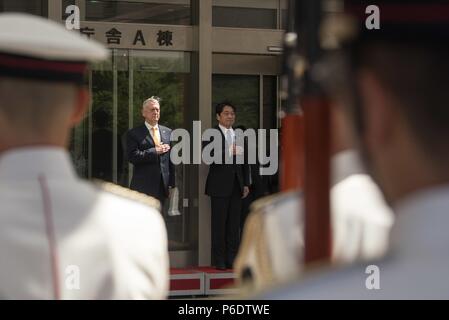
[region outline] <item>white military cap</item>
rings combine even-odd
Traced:
[[[0,76],[6,76],[39,79],[51,81],[61,81],[82,83],[88,62],[102,60],[107,57],[108,51],[104,46],[83,36],[76,32],[67,30],[64,26],[48,19],[27,14],[17,13],[0,13]]]

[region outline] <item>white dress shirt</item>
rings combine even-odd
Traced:
[[[231,157],[233,153],[232,150],[235,142],[235,132],[233,128],[232,127],[228,128],[225,127],[220,124],[219,123],[219,127],[223,133],[225,137],[226,143],[227,143],[229,147],[228,152]]]
[[[228,132],[229,130],[232,140],[230,141],[227,142],[232,145],[235,140],[235,132],[233,128],[232,127],[228,128],[225,127],[220,124],[219,123],[219,127],[222,131],[226,139],[227,139],[228,135]]]
[[[151,136],[153,139],[154,142],[155,140],[154,133],[156,133],[158,140],[161,144],[162,142],[161,138],[158,124],[157,124],[153,126],[149,124],[149,123],[145,121],[145,125],[149,131]]]

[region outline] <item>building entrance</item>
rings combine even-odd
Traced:
[[[105,62],[93,65],[87,80],[92,97],[88,115],[81,125],[74,130],[70,149],[78,174],[83,178],[105,180],[128,187],[131,179],[132,169],[126,158],[126,132],[131,128],[143,124],[141,110],[143,101],[151,96],[161,97],[161,118],[160,123],[173,129],[188,127],[190,107],[190,53],[185,52],[112,49],[110,58]],[[170,250],[189,250],[193,245],[195,236],[190,231],[190,205],[197,197],[184,183],[189,180],[189,168],[185,165],[177,165],[176,170],[176,183],[179,190],[178,213],[176,210],[168,211],[168,205],[162,210],[168,229]]]
[[[192,120],[198,120],[199,106],[193,104],[195,91],[193,87],[195,76],[191,66],[192,61],[191,52],[182,51],[143,50],[127,49],[111,49],[111,55],[107,61],[93,65],[86,80],[92,96],[92,100],[87,117],[73,132],[70,148],[74,163],[79,175],[88,179],[101,179],[128,187],[132,177],[132,168],[126,158],[125,134],[130,129],[143,123],[141,109],[143,101],[151,96],[161,97],[161,118],[160,123],[173,129],[182,128],[192,131]],[[270,129],[278,127],[277,118],[279,107],[277,92],[278,82],[277,57],[263,56],[214,54],[212,76],[212,95],[211,108],[219,101],[228,99],[235,103],[238,109],[236,124],[255,129],[261,128]],[[207,174],[198,170],[198,165],[176,165],[176,183],[179,190],[178,212],[169,211],[167,205],[162,211],[167,227],[169,240],[170,260],[171,267],[198,266],[199,262],[199,252],[210,250],[210,246],[205,242],[200,240],[200,234],[210,234],[210,226],[203,215],[210,216],[208,200],[202,207],[198,199],[204,192],[204,185],[198,183],[200,174]],[[212,125],[216,122],[212,109]],[[244,67],[239,67],[240,61],[244,61]]]

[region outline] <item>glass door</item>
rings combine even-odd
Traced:
[[[160,97],[161,115],[160,124],[172,129],[181,128],[188,128],[190,105],[189,87],[190,83],[190,54],[183,52],[141,51],[131,51],[129,68],[131,72],[129,86],[132,91],[130,95],[132,110],[130,110],[130,128],[143,124],[143,119],[141,115],[142,101],[153,95]],[[176,185],[179,190],[179,199],[178,207],[180,215],[169,215],[168,210],[168,202],[163,209],[163,213],[169,236],[169,250],[190,250],[194,242],[191,225],[192,224],[190,206],[193,195],[189,194],[191,190],[186,186],[189,180],[190,168],[186,165],[177,165],[175,169],[176,175]],[[131,177],[131,167],[127,175],[129,184]]]
[[[223,101],[230,101],[235,105],[237,110],[236,115],[235,128],[248,129],[278,129],[278,115],[277,76],[265,75],[213,74],[212,91],[213,105]],[[271,193],[277,192],[279,188],[278,174],[274,174],[276,175],[260,177],[260,181],[263,181],[264,189],[259,193],[265,195]],[[244,203],[245,208],[243,210],[249,211],[250,200],[248,199]],[[214,110],[212,113],[212,123],[217,124],[217,122]],[[252,166],[251,170],[258,170],[256,166]],[[253,180],[257,178],[252,176]],[[266,147],[269,148],[268,142]]]
[[[259,97],[260,93],[259,86],[259,76],[255,75],[228,75],[214,74],[212,80],[212,97],[214,106],[219,103],[225,101],[230,101],[235,105],[237,110],[235,126],[243,125],[247,128],[251,128],[255,129],[259,128]],[[215,112],[212,112],[212,125],[217,123]]]
[[[77,172],[82,177],[89,179],[100,179],[128,187],[132,177],[132,168],[126,157],[126,131],[144,123],[141,113],[142,104],[144,100],[153,95],[161,97],[161,117],[160,124],[172,128],[188,128],[190,106],[190,54],[185,52],[173,52],[112,49],[110,58],[103,62],[92,65],[88,81],[92,97],[92,102],[87,116],[81,124],[75,128],[72,136],[70,150]],[[187,186],[191,169],[184,165],[178,165],[176,169],[176,182],[179,192],[178,215],[169,215],[167,206],[163,208],[163,214],[168,230],[170,250],[190,250],[196,242],[196,234],[192,230],[193,214],[190,205],[197,196]]]
[[[215,74],[212,79],[212,94],[213,106],[222,101],[229,101],[233,103],[237,109],[235,126],[243,126],[249,129],[257,129],[261,128],[268,129],[274,129],[278,128],[278,116],[277,76],[265,75],[216,74]],[[212,125],[217,123],[214,110],[212,113]]]

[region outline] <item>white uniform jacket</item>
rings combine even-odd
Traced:
[[[261,299],[449,299],[449,234],[447,230],[449,223],[449,185],[419,191],[403,200],[394,207],[397,217],[392,232],[392,247],[391,252],[385,259],[368,262],[339,270],[326,272],[317,272],[297,282],[274,289],[261,294],[256,298]]]
[[[168,256],[166,228],[157,207],[148,205],[155,201],[151,198],[139,202],[126,198],[127,191],[119,187],[109,187],[113,192],[82,180],[75,175],[68,153],[62,149],[49,147],[15,149],[0,154],[0,298],[5,299],[161,299],[166,297],[168,290]],[[134,192],[134,197],[139,198],[138,194]]]
[[[332,159],[333,173],[333,185],[331,189],[332,261],[335,265],[351,263],[358,260],[368,260],[381,257],[387,252],[389,241],[389,235],[393,222],[393,214],[391,210],[386,204],[377,186],[367,174],[363,173],[363,169],[359,163],[357,153],[353,151],[347,151],[338,154]],[[247,220],[240,250],[234,266],[241,283],[246,282],[245,277],[251,274],[254,288],[261,288],[276,282],[288,281],[302,272],[302,266],[304,247],[303,193],[287,192],[260,199],[252,205],[252,211]]]

